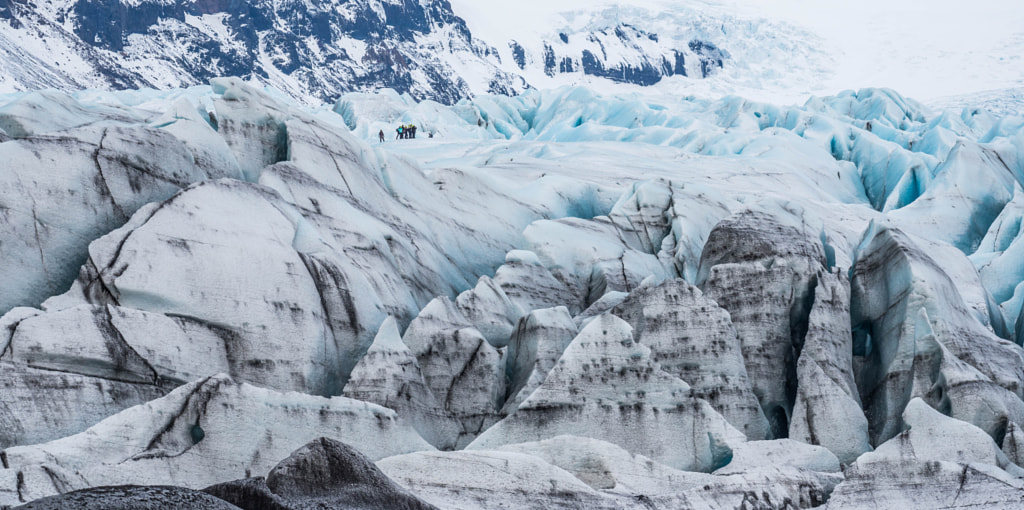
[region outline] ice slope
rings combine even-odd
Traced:
[[[1024,120],[975,109],[935,112],[888,89],[864,89],[784,107],[730,96],[721,100],[605,95],[581,87],[475,99],[448,106],[393,93],[353,94],[315,109],[235,79],[217,79],[208,87],[163,93],[20,94],[1,105],[9,182],[34,192],[4,194],[11,210],[31,209],[33,199],[76,221],[48,236],[20,235],[52,224],[4,213],[0,247],[15,246],[26,264],[8,271],[22,278],[49,278],[35,257],[75,269],[43,302],[36,287],[14,277],[0,281],[11,308],[0,320],[0,379],[11,399],[0,399],[0,506],[97,485],[134,482],[199,487],[264,473],[295,448],[322,435],[348,442],[377,460],[382,471],[424,501],[450,507],[538,505],[567,508],[815,507],[831,498],[838,509],[885,499],[891,487],[918,486],[930,471],[952,480],[966,468],[980,500],[1019,500],[1024,384],[1019,258]],[[36,155],[63,154],[46,141],[101,138],[64,166],[81,172],[70,177],[39,163]],[[436,137],[378,142],[376,132],[411,121]],[[102,174],[132,201],[88,193]],[[936,438],[961,436],[975,445],[973,457],[957,454]],[[164,196],[144,197],[168,184],[153,167],[184,172]],[[97,226],[94,214],[123,203],[122,215]]]

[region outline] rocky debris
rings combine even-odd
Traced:
[[[797,387],[797,363],[808,329],[808,319],[813,301],[818,271],[826,266],[826,256],[822,243],[809,235],[797,212],[783,211],[785,215],[746,210],[721,221],[710,234],[702,255],[696,282],[707,297],[729,312],[742,346],[742,352],[751,386],[768,421],[770,431],[769,438],[783,438],[788,436]]]
[[[17,473],[18,492],[28,500],[90,487],[113,485],[142,485],[171,483],[194,489],[229,480],[266,473],[273,467],[273,463],[298,447],[318,437],[345,439],[358,444],[361,452],[373,459],[406,452],[432,449],[411,427],[401,422],[395,412],[372,404],[339,397],[329,399],[295,393],[279,393],[237,382],[223,375],[186,384],[162,398],[122,411],[78,434],[44,444],[6,448],[2,453],[5,467]]]
[[[731,445],[744,440],[743,434],[736,430],[704,400],[693,397],[687,383],[657,368],[648,347],[634,342],[632,329],[629,324],[612,315],[603,315],[593,321],[572,341],[540,387],[521,404],[515,412],[480,435],[468,448],[487,449],[503,445],[541,440],[560,435],[574,435],[612,442],[633,453],[640,454],[677,469],[709,472],[728,463],[731,453]]]
[[[437,510],[434,506],[423,502],[393,482],[367,457],[347,444],[326,438],[319,438],[298,449],[271,469],[265,478],[259,477],[218,484],[207,488],[203,491],[229,502],[244,510],[270,509],[281,510],[300,510],[330,508],[342,510],[366,510],[385,509],[408,510]]]
[[[15,508],[19,510],[63,510],[72,508],[78,510],[162,510],[170,508],[186,508],[196,510],[238,510],[238,507],[223,500],[200,491],[170,486],[115,486],[85,489],[59,495],[45,497]]]
[[[669,280],[655,287],[644,287],[635,291],[621,304],[612,309],[612,313],[631,324],[637,342],[651,349],[651,359],[660,365],[661,369],[689,384],[693,396],[706,400],[734,426],[742,431],[751,440],[765,439],[769,434],[768,425],[750,385],[739,340],[728,313],[712,300],[704,297],[700,290],[683,280]]]

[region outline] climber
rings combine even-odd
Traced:
[[[385,137],[382,128],[379,132],[379,139],[380,143],[383,143],[385,141]]]
[[[403,136],[403,127],[405,126],[399,126],[396,130],[397,134],[396,139],[401,139]]]
[[[416,127],[415,125],[411,125],[409,126],[410,134],[410,138],[415,138],[416,131]]]

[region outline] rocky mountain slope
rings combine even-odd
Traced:
[[[515,94],[557,76],[562,83],[586,79],[648,86],[670,76],[707,77],[724,66],[730,57],[728,50],[719,47],[691,27],[691,21],[680,17],[678,25],[664,26],[670,33],[647,32],[620,20],[609,20],[571,32],[554,33],[536,41],[493,40],[486,34],[473,34],[446,0],[342,0],[233,2],[192,0],[135,0],[112,1],[72,0],[8,0],[0,3],[0,91],[52,88],[70,91],[90,87],[105,89],[171,88],[205,84],[211,77],[232,75],[272,86],[309,103],[333,101],[342,93],[388,87],[418,99],[431,99],[447,104],[482,93]]]
[[[583,87],[481,98],[448,107],[387,92],[348,94],[331,106],[307,107],[231,79],[213,79],[211,86],[168,92],[25,93],[0,106],[0,154],[8,169],[0,179],[0,294],[3,298],[0,334],[0,506],[61,504],[61,496],[79,501],[167,498],[211,504],[201,489],[240,507],[268,502],[301,509],[350,494],[374,494],[415,507],[462,508],[1003,508],[1024,497],[1024,325],[1024,233],[1024,121],[974,108],[934,113],[890,90],[868,89],[783,107],[730,97],[719,100],[603,96]],[[377,130],[412,121],[436,137],[377,142]]]

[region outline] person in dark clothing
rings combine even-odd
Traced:
[[[416,131],[416,126],[414,125],[410,125],[410,137],[414,139],[415,139]]]
[[[385,141],[385,137],[382,128],[379,132],[379,142],[382,143]]]
[[[396,130],[397,134],[396,139],[401,139],[403,136],[403,126],[399,126]]]

